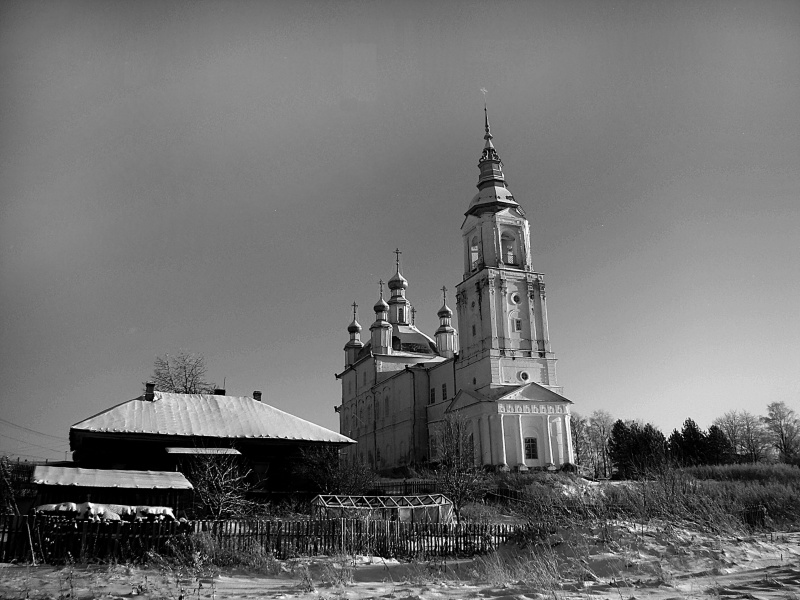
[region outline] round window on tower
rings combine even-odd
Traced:
[[[529,376],[528,372],[524,371],[518,372],[518,376],[521,381],[526,382],[529,380]]]
[[[521,297],[519,293],[515,292],[514,292],[510,295],[510,299],[511,303],[516,304],[520,304],[521,300]]]

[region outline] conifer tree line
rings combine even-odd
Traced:
[[[614,419],[608,411],[599,410],[586,417],[572,413],[571,430],[576,463],[585,468],[595,477],[633,478],[666,465],[686,466],[768,462],[783,462],[800,466],[800,416],[784,402],[774,402],[767,405],[766,415],[760,416],[744,411],[732,410],[715,419],[707,431],[701,429],[693,419],[687,417],[680,430],[675,430],[667,437],[654,425],[637,421]]]

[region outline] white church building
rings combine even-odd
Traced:
[[[342,383],[342,404],[336,408],[340,418],[340,432],[359,443],[343,450],[345,460],[380,469],[436,461],[435,441],[437,426],[448,413],[455,413],[466,422],[472,440],[476,464],[503,469],[522,470],[574,462],[570,428],[570,405],[556,379],[555,357],[550,348],[544,278],[533,266],[529,223],[521,206],[506,186],[502,165],[492,141],[487,113],[485,120],[485,145],[479,163],[478,192],[469,203],[462,226],[464,272],[455,297],[460,335],[453,327],[445,289],[443,305],[438,314],[440,325],[432,338],[415,327],[412,307],[405,294],[409,284],[402,274],[397,250],[397,270],[387,283],[389,298],[385,300],[382,283],[368,340],[361,341],[362,328],[357,320],[356,303],[345,350],[345,369],[336,376]]]

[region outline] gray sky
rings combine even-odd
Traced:
[[[140,393],[156,355],[183,349],[206,355],[210,377],[236,396],[262,389],[267,403],[337,430],[338,381],[353,299],[365,330],[372,321],[378,279],[392,276],[395,247],[400,247],[419,326],[432,335],[443,284],[452,290],[462,277],[460,224],[477,182],[482,139],[482,88],[486,86],[492,129],[511,189],[531,220],[535,268],[547,274],[550,330],[561,385],[582,415],[603,408],[617,417],[652,421],[667,433],[691,416],[703,427],[730,408],[764,413],[767,402],[784,401],[800,411],[800,282],[800,2],[736,1],[393,2],[4,2],[0,6],[0,305],[2,313],[1,418],[63,439],[44,438],[0,422],[0,452],[63,459],[69,425]]]

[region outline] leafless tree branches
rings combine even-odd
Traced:
[[[182,351],[175,355],[165,354],[161,356],[156,356],[152,378],[156,390],[166,392],[192,394],[213,393],[216,384],[205,381],[207,369],[204,356],[200,354],[189,353]]]

